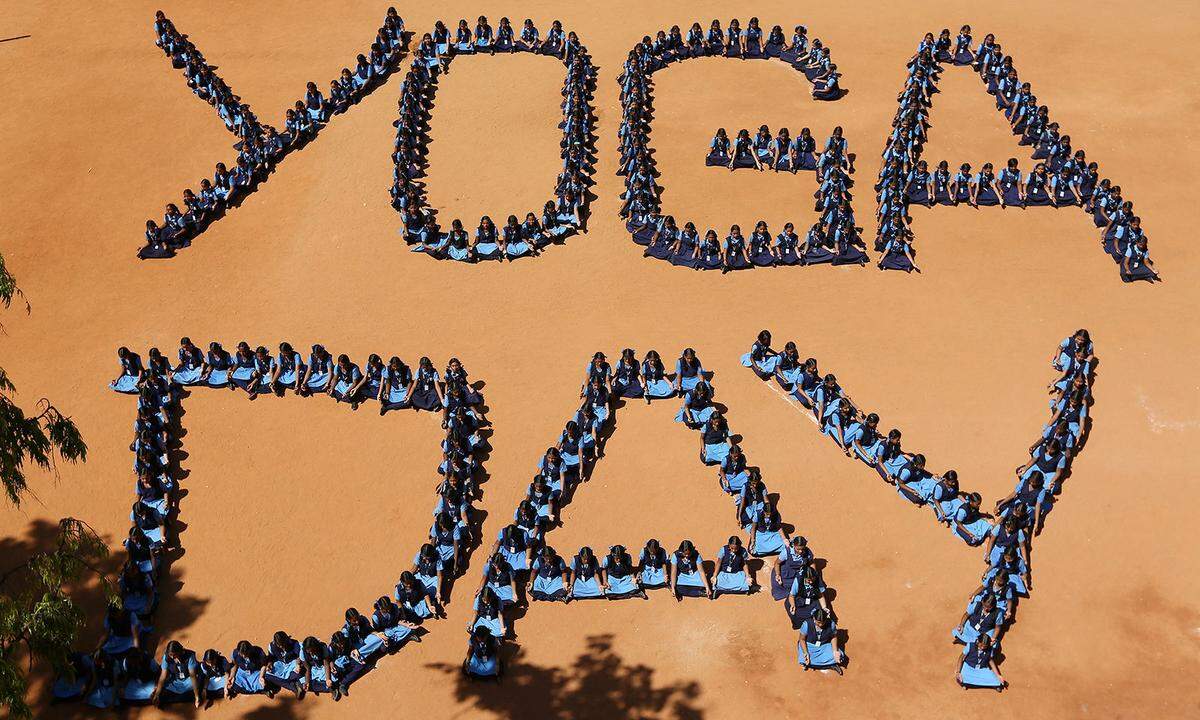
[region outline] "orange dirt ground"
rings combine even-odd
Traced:
[[[492,538],[523,492],[535,462],[574,407],[583,364],[594,350],[698,348],[751,460],[782,498],[781,510],[825,559],[851,661],[845,677],[800,672],[787,619],[768,594],[678,605],[669,599],[533,609],[517,624],[519,649],[500,687],[458,681],[479,557],[426,640],[381,663],[342,703],[244,698],[212,707],[205,717],[772,717],[1195,717],[1200,711],[1200,576],[1194,545],[1198,491],[1191,451],[1200,426],[1200,392],[1187,354],[1200,346],[1198,254],[1184,189],[1196,174],[1200,94],[1193,68],[1200,21],[1196,3],[1122,4],[1020,2],[966,6],[960,3],[600,3],[563,6],[534,0],[511,5],[452,2],[398,7],[412,31],[482,13],[577,30],[602,70],[597,95],[599,165],[591,231],[531,262],[466,267],[409,253],[397,237],[398,217],[388,204],[397,77],[343,117],[173,261],[141,263],[134,257],[145,221],[232,153],[231,137],[153,44],[153,4],[10,4],[1,34],[33,36],[0,44],[3,251],[33,307],[6,313],[3,361],[27,406],[46,395],[76,419],[91,449],[86,465],[32,478],[36,498],[0,513],[6,567],[46,541],[48,523],[68,514],[88,521],[117,547],[129,527],[132,400],[108,391],[118,345],[173,351],[179,336],[256,344],[321,342],[360,361],[368,352],[461,359],[485,387],[493,428],[484,534]],[[654,133],[667,210],[704,224],[812,222],[812,178],[724,173],[701,165],[714,128],[810,126],[820,140],[840,123],[859,159],[858,216],[872,216],[870,190],[907,61],[924,32],[971,23],[978,38],[993,31],[1064,129],[1135,200],[1165,284],[1124,286],[1080,211],[914,210],[921,276],[831,267],[697,274],[643,258],[617,219],[616,139],[620,64],[637,39],[660,28],[754,14],[769,26],[804,23],[830,46],[850,94],[835,104],[812,103],[804,79],[780,65],[698,59],[657,74]],[[266,639],[273,630],[328,634],[348,604],[363,606],[391,587],[428,527],[438,427],[427,416],[358,414],[334,403],[199,392],[187,402],[183,556],[173,564],[158,629],[198,649]],[[989,504],[1006,492],[1044,418],[1051,346],[1079,326],[1091,329],[1100,359],[1092,435],[1034,552],[1034,591],[1005,640],[1007,693],[965,693],[956,686],[950,633],[979,577],[982,559],[817,434],[814,427],[737,363],[762,327],[797,343],[940,470],[952,467]],[[434,119],[430,200],[452,217],[500,216],[544,204],[557,163],[559,64],[522,56],[461,60],[440,90]],[[709,555],[733,529],[729,504],[668,405],[622,411],[607,454],[550,539],[560,550],[692,537]],[[275,123],[311,79],[322,88],[374,36],[388,3],[299,1],[284,5],[171,2],[162,7],[264,120]],[[946,72],[925,158],[979,163],[1027,156],[968,71]],[[85,641],[98,638],[100,601],[83,590],[92,618]],[[80,707],[42,707],[38,717],[88,716]]]

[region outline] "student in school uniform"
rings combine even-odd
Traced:
[[[755,149],[753,140],[746,129],[741,129],[732,143],[732,149],[729,162],[727,166],[731,171],[740,168],[753,168],[761,171],[763,168]]]
[[[136,394],[146,377],[146,372],[139,355],[125,347],[120,347],[117,352],[121,367],[121,374],[110,383],[110,388],[119,392],[129,394]]]
[[[966,503],[959,508],[951,520],[954,531],[962,539],[970,545],[975,546],[982,544],[988,537],[992,529],[992,522],[980,511],[981,498],[978,493],[971,493],[968,497]]]
[[[799,663],[806,669],[816,670],[831,669],[842,675],[842,666],[846,660],[844,652],[840,648],[836,621],[823,610],[819,610],[801,624],[798,646]]]
[[[386,641],[386,651],[390,653],[394,652],[401,647],[410,638],[414,637],[418,627],[417,623],[405,617],[408,613],[406,608],[393,602],[392,598],[382,595],[375,601],[371,618],[371,627],[374,632],[383,636]],[[433,602],[437,603],[434,597]]]
[[[840,76],[836,64],[830,63],[828,69],[812,79],[813,85],[812,96],[815,100],[826,101],[838,100],[843,94],[839,84]]]
[[[713,411],[704,423],[700,433],[701,445],[701,460],[706,465],[719,465],[724,462],[729,454],[732,443],[727,423],[723,415],[718,411]]]
[[[552,601],[569,602],[570,598],[569,586],[570,572],[562,558],[549,545],[543,545],[538,552],[531,568],[527,585],[527,591],[530,598],[535,601]]]
[[[501,670],[498,641],[486,626],[477,626],[472,631],[468,645],[468,651],[462,667],[463,673],[470,678],[479,679],[496,679],[500,676]]]
[[[474,618],[467,628],[468,632],[472,633],[481,628],[485,629],[493,638],[502,639],[507,633],[507,627],[504,616],[502,603],[490,587],[484,587],[477,596],[474,608]]]
[[[749,553],[757,557],[776,556],[786,547],[787,537],[782,525],[782,520],[774,502],[768,501],[767,507],[758,517],[750,532]]]
[[[344,402],[351,405],[352,410],[357,410],[361,401],[360,396],[354,391],[359,385],[363,378],[362,373],[358,365],[351,362],[347,354],[340,354],[334,366],[332,376],[327,393],[338,402]]]
[[[334,382],[334,360],[331,354],[320,344],[315,344],[312,348],[300,382],[298,386],[300,395],[327,394]]]
[[[740,357],[743,366],[752,368],[760,378],[766,380],[774,375],[779,365],[780,356],[771,346],[772,337],[770,331],[763,329],[757,336],[749,352]]]
[[[756,267],[769,267],[777,264],[771,235],[765,221],[760,220],[756,224],[755,228],[750,237],[748,253],[751,264]]]
[[[960,667],[956,675],[956,680],[964,689],[977,688],[994,689],[998,692],[1002,691],[1006,684],[996,665],[994,657],[995,653],[992,643],[987,635],[980,635],[975,642],[965,647]]]
[[[181,385],[189,386],[200,383],[204,364],[204,354],[187,336],[180,339],[180,346],[177,353],[178,363],[171,376],[171,381]]]
[[[672,397],[676,394],[671,382],[667,379],[665,367],[659,354],[656,350],[649,350],[646,355],[641,366],[641,374],[644,387],[644,396],[648,405],[654,399],[662,399]]]
[[[748,594],[753,591],[754,585],[753,576],[748,564],[748,554],[742,543],[740,538],[735,535],[729,537],[727,543],[718,552],[716,559],[716,576],[712,586],[711,598],[715,599],[722,594]]]
[[[697,385],[704,382],[704,370],[701,362],[692,348],[685,348],[676,362],[675,375],[673,382],[677,393],[682,394],[692,391]]]
[[[301,681],[304,675],[300,659],[301,651],[300,643],[283,631],[276,631],[267,649],[267,667],[264,678],[270,688],[290,690],[301,700],[306,691]]]
[[[796,535],[791,537],[778,554],[771,570],[771,590],[772,598],[777,601],[787,598],[792,592],[793,584],[796,579],[813,561],[813,552],[808,548],[806,538],[800,535]]]
[[[599,560],[588,546],[583,546],[573,559],[571,563],[571,598],[575,600],[599,598],[604,597],[604,592],[602,586],[602,578],[603,572]]]
[[[231,657],[232,671],[226,689],[227,697],[232,700],[238,695],[265,694],[273,698],[276,691],[268,686],[265,677],[267,667],[265,654],[262,649],[243,639],[237,645]]]
[[[723,262],[722,273],[745,269],[752,267],[749,257],[746,241],[741,232],[739,225],[735,224],[730,227],[729,233],[724,240],[721,252]]]
[[[707,597],[711,599],[713,595],[712,587],[707,573],[704,567],[703,559],[690,540],[682,540],[671,561],[672,577],[671,585],[677,600],[681,601],[683,597]]]
[[[331,693],[335,701],[339,701],[341,697],[340,686],[334,681],[335,673],[332,662],[332,654],[327,645],[313,636],[308,636],[301,642],[300,662],[304,672],[301,683],[306,692],[311,692],[318,695],[326,692]]]
[[[670,586],[672,573],[669,553],[661,545],[658,540],[652,538],[646,543],[639,556],[638,569],[638,583],[645,596],[645,590],[662,588]]]
[[[730,152],[731,144],[729,137],[727,135],[725,128],[718,128],[710,144],[710,148],[706,161],[706,165],[710,166],[725,167],[729,167],[732,160]]]
[[[625,599],[637,595],[647,600],[647,595],[640,585],[639,576],[633,562],[632,558],[622,545],[615,545],[610,548],[608,553],[601,562],[602,586],[605,598],[611,600]]]
[[[776,236],[774,246],[775,264],[791,266],[801,264],[802,260],[798,253],[800,241],[794,229],[794,223],[788,222],[783,226],[783,231]]]
[[[167,703],[192,701],[195,707],[200,707],[203,697],[203,692],[197,672],[198,663],[194,652],[186,649],[177,641],[173,640],[168,642],[159,663],[160,671],[151,700],[157,706]]]
[[[402,609],[407,620],[416,623],[431,617],[444,617],[445,613],[437,598],[431,595],[423,583],[417,580],[415,575],[410,571],[406,570],[401,573],[393,592],[393,598]]]
[[[418,363],[418,367],[414,375],[411,392],[408,397],[408,402],[411,407],[432,412],[442,410],[444,406],[444,398],[441,378],[428,357],[422,357]]]
[[[381,403],[380,412],[381,417],[388,411],[402,409],[409,407],[409,400],[414,389],[415,380],[409,367],[398,356],[392,356],[384,371],[378,397]]]

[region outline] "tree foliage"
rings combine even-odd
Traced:
[[[14,719],[32,717],[26,698],[27,675],[36,660],[46,661],[57,673],[69,667],[68,656],[84,623],[83,611],[71,600],[67,588],[84,579],[98,578],[109,598],[115,599],[117,594],[99,564],[108,556],[108,548],[91,527],[78,519],[66,518],[59,522],[57,537],[53,548],[39,552],[0,574],[0,703]],[[4,371],[0,368],[0,482],[9,501],[16,506],[29,491],[25,469],[31,465],[45,471],[55,471],[56,458],[72,463],[86,461],[87,447],[74,423],[43,397],[36,405],[36,412],[29,416],[15,403],[16,387]],[[0,303],[9,308],[14,299],[24,297],[0,255]]]

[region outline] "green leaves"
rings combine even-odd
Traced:
[[[119,601],[117,590],[99,566],[108,557],[108,548],[91,527],[81,520],[66,518],[60,521],[54,547],[31,556],[21,565],[0,571],[0,703],[12,718],[23,720],[33,715],[26,701],[27,682],[26,673],[36,660],[48,663],[57,672],[69,671],[68,656],[84,623],[83,611],[70,599],[66,589],[82,580],[98,579],[109,601]],[[72,463],[86,461],[87,447],[76,425],[43,397],[37,404],[37,413],[29,417],[15,402],[16,386],[0,368],[0,482],[9,501],[17,506],[29,491],[24,468],[31,464],[43,470],[55,470],[56,458]],[[24,297],[0,255],[0,303],[7,309],[15,298]]]
[[[97,578],[111,603],[119,600],[117,588],[99,568],[108,555],[108,547],[88,524],[72,518],[65,518],[59,522],[56,544],[53,549],[35,554],[24,563],[0,575],[0,706],[6,707],[14,718],[30,718],[30,710],[25,699],[27,684],[20,662],[22,653],[27,657],[30,667],[35,660],[45,661],[57,673],[67,671],[69,654],[85,621],[83,612],[68,596],[66,588],[82,580]]]
[[[10,502],[17,506],[28,489],[24,468],[31,463],[44,470],[54,470],[55,457],[72,463],[86,460],[87,446],[74,423],[43,397],[37,404],[38,414],[29,418],[14,401],[16,387],[0,368],[0,481]]]

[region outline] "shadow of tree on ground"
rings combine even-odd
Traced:
[[[633,720],[701,720],[705,715],[697,700],[701,693],[700,685],[693,681],[656,686],[653,668],[641,664],[630,665],[614,651],[612,635],[604,634],[587,637],[587,648],[569,668],[545,667],[520,662],[517,657],[505,658],[504,675],[498,683],[483,682],[465,677],[458,665],[434,664],[429,666],[453,677],[456,683],[455,696],[459,702],[470,703],[475,710],[514,720],[532,718],[555,720],[610,720],[614,718]]]

